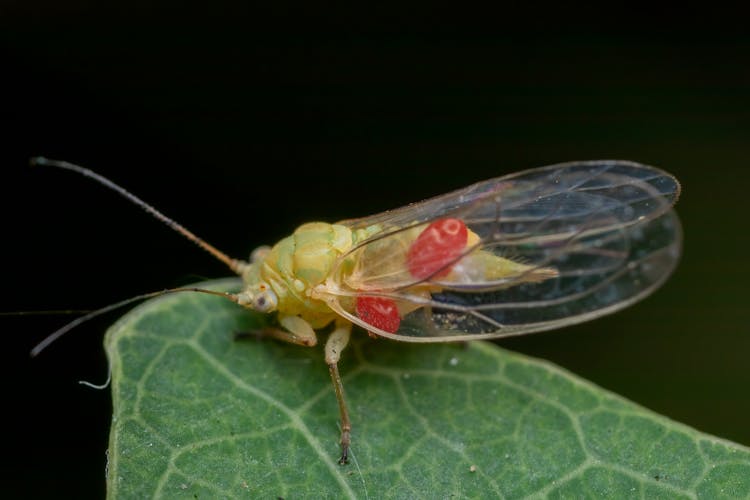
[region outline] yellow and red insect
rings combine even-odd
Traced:
[[[681,253],[681,227],[672,207],[681,192],[677,179],[660,169],[627,161],[589,161],[558,164],[491,179],[447,194],[378,215],[331,224],[322,222],[304,224],[274,246],[257,248],[248,261],[232,259],[112,182],[87,169],[64,162],[36,158],[33,162],[80,172],[119,192],[224,262],[244,280],[239,294],[220,294],[245,307],[276,316],[276,326],[263,331],[263,335],[305,346],[317,345],[316,331],[333,324],[324,350],[339,405],[342,424],[340,464],[348,461],[351,427],[337,362],[349,339],[352,325],[358,325],[372,335],[410,342],[442,342],[505,337],[566,326],[616,311],[642,298],[662,284],[674,269]]]

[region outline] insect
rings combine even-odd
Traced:
[[[246,308],[276,316],[275,325],[259,333],[286,342],[306,346],[317,345],[317,331],[331,327],[324,351],[341,416],[341,465],[348,461],[351,443],[351,424],[337,363],[355,324],[376,337],[409,342],[445,342],[498,338],[563,327],[611,313],[640,300],[661,285],[674,270],[681,252],[681,227],[672,207],[681,192],[678,180],[656,167],[616,160],[572,162],[543,167],[480,182],[453,192],[372,216],[333,223],[315,222],[304,224],[273,246],[256,248],[248,260],[234,260],[116,184],[90,170],[62,161],[34,158],[31,163],[70,170],[88,176],[123,195],[216,257],[242,278],[244,287],[237,294],[195,289],[172,289],[162,293],[188,290],[221,295]]]

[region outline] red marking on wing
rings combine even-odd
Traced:
[[[356,311],[358,316],[366,323],[380,329],[390,333],[394,333],[398,330],[401,320],[396,303],[391,299],[383,297],[370,297],[362,296],[356,298]]]
[[[468,236],[468,229],[462,220],[454,218],[445,218],[434,221],[423,231],[411,245],[407,254],[407,263],[409,271],[414,278],[421,279],[432,277],[443,277],[450,273],[451,267],[449,263],[458,257],[467,244]]]

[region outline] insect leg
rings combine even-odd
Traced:
[[[293,344],[311,347],[317,345],[317,336],[308,322],[297,316],[283,316],[279,315],[279,323],[283,328],[268,327],[252,333],[264,337],[268,337]]]
[[[337,364],[340,358],[341,353],[348,343],[351,331],[351,323],[342,320],[337,322],[335,330],[330,334],[325,347],[325,360],[328,365],[335,392],[339,407],[341,420],[341,437],[340,442],[342,453],[338,462],[343,465],[347,463],[351,441],[351,425],[345,400],[343,386]]]

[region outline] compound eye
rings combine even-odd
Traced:
[[[265,283],[261,283],[259,287],[259,292],[254,297],[253,304],[253,308],[257,311],[266,313],[275,310],[278,303],[277,297],[273,290]]]

